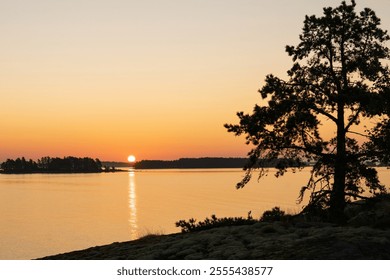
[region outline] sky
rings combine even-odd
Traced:
[[[238,122],[236,111],[251,112],[254,104],[262,104],[257,90],[264,84],[265,75],[272,73],[283,78],[293,63],[285,52],[285,46],[298,44],[305,15],[321,15],[323,7],[339,5],[341,1],[283,0],[262,1],[258,0],[101,0],[0,0],[0,162],[10,158],[23,157],[35,159],[45,156],[86,156],[103,160],[125,161],[131,153],[138,159],[160,159],[167,160],[185,157],[245,157],[250,148],[245,143],[245,139],[227,132],[222,124]],[[357,10],[367,7],[372,8],[382,20],[382,29],[390,30],[390,7],[387,0],[359,0]]]

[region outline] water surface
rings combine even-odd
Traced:
[[[155,170],[92,174],[58,174],[0,175],[0,259],[29,259],[106,244],[134,239],[150,233],[161,233],[166,234],[180,231],[175,226],[175,221],[192,218],[201,220],[215,213],[218,217],[229,216],[247,216],[248,211],[252,211],[252,215],[257,218],[266,210],[278,206],[290,213],[297,213],[303,206],[295,204],[300,187],[306,184],[309,177],[309,170],[304,170],[298,173],[289,173],[277,179],[273,176],[274,170],[270,170],[269,175],[258,182],[255,177],[244,189],[236,190],[234,185],[244,176],[240,169],[220,169],[198,170]],[[390,183],[390,170],[380,169],[382,183]]]

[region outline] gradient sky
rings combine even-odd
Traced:
[[[134,154],[139,159],[174,159],[182,157],[221,156],[245,156],[249,149],[244,140],[226,132],[223,123],[237,123],[235,113],[242,110],[250,113],[254,104],[261,102],[257,91],[262,85],[266,74],[271,73],[283,77],[292,64],[284,50],[285,44],[296,44],[303,25],[304,15],[321,14],[323,6],[337,6],[342,1],[284,0],[263,1],[259,0],[147,0],[140,1],[124,0],[0,0],[0,161],[23,156],[35,159],[45,156],[88,156],[105,160],[126,161],[128,154]],[[388,0],[358,1],[358,11],[365,7],[371,7],[382,20],[382,28],[390,30],[390,6]]]

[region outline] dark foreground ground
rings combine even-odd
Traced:
[[[390,259],[390,230],[386,230],[363,226],[359,227],[340,227],[322,223],[303,223],[292,225],[280,222],[272,223],[257,223],[253,225],[222,227],[198,232],[155,236],[151,235],[138,240],[95,247],[83,250],[47,257],[42,259],[71,260],[97,260],[150,259],[154,260],[177,259],[275,259],[279,260],[302,259]]]
[[[47,257],[42,259],[75,260],[124,260],[139,259],[144,260],[195,259],[268,259],[283,260],[300,259],[304,260],[347,259],[381,259],[386,260],[390,259],[390,194],[382,197],[364,201],[358,201],[346,207],[344,214],[347,220],[347,226],[339,226],[310,219],[298,215],[288,220],[272,222],[258,222],[251,225],[231,226],[219,227],[197,232],[172,234],[168,235],[149,235],[134,241],[118,243]]]

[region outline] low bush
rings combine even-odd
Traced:
[[[265,211],[260,219],[261,222],[268,222],[281,221],[285,216],[286,218],[285,212],[280,209],[280,207],[275,207],[270,210]]]
[[[247,218],[239,217],[231,217],[217,218],[216,215],[212,215],[211,218],[207,218],[203,221],[198,222],[192,218],[187,221],[183,220],[176,222],[176,227],[180,227],[182,233],[188,232],[192,232],[210,229],[213,228],[227,226],[250,225],[255,223],[259,221],[254,219],[249,211]]]

